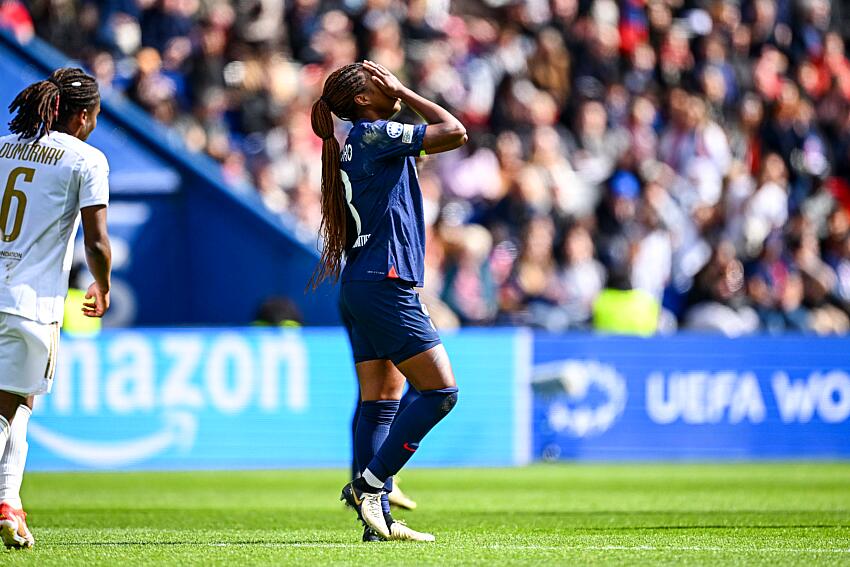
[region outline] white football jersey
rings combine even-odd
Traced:
[[[14,135],[0,137],[0,312],[10,313],[42,323],[61,323],[73,254],[73,243],[79,223],[81,208],[108,204],[108,163],[102,152],[73,136],[58,132],[52,132],[37,141],[33,138],[20,140]]]

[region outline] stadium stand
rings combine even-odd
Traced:
[[[430,226],[427,294],[442,325],[522,324],[552,330],[589,328],[594,301],[613,274],[628,274],[631,287],[650,293],[663,307],[658,330],[693,329],[739,335],[760,332],[846,333],[850,327],[850,218],[850,67],[841,28],[829,27],[842,3],[762,0],[686,2],[667,0],[565,0],[509,2],[367,0],[339,2],[257,0],[233,3],[210,0],[113,0],[73,3],[44,0],[30,3],[31,20],[10,7],[6,24],[20,36],[34,33],[87,63],[105,89],[121,93],[182,136],[188,149],[211,156],[234,192],[257,193],[271,214],[295,216],[302,233],[315,234],[319,218],[319,142],[309,130],[309,109],[326,74],[343,63],[365,57],[380,61],[427,96],[434,97],[463,117],[472,137],[464,153],[426,160],[420,171]]]
[[[111,326],[250,324],[268,297],[281,296],[293,298],[308,324],[329,325],[337,322],[333,288],[323,288],[315,294],[304,294],[304,285],[318,257],[309,240],[296,233],[294,224],[269,213],[256,195],[239,193],[223,181],[214,163],[208,157],[187,152],[183,140],[122,97],[108,93],[104,98],[100,125],[91,140],[110,157],[112,198],[110,226],[115,254],[113,295],[118,299],[106,322]],[[0,70],[7,79],[0,84],[0,97],[10,101],[22,87],[49,74],[50,70],[68,63],[66,58],[35,37],[22,46],[12,34],[0,29]]]

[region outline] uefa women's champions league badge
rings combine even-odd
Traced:
[[[405,124],[403,127],[403,131],[402,142],[408,144],[412,143],[414,131],[414,126],[411,124]]]
[[[626,381],[613,365],[603,363],[593,360],[568,359],[534,366],[532,385],[536,395],[549,398],[551,402],[547,410],[547,422],[552,431],[568,434],[572,437],[581,438],[597,436],[609,430],[616,422],[624,411],[628,395]]]

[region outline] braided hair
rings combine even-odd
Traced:
[[[10,132],[19,134],[19,138],[41,137],[47,134],[58,124],[65,124],[70,117],[84,109],[91,110],[96,106],[100,98],[96,80],[78,68],[60,68],[53,72],[48,79],[31,84],[17,95],[9,107],[9,111],[15,115],[9,123]]]
[[[314,133],[323,140],[322,149],[322,165],[321,198],[322,220],[319,232],[325,242],[319,263],[312,276],[309,285],[315,290],[322,281],[331,278],[337,282],[341,271],[343,254],[353,232],[353,222],[348,219],[350,215],[340,168],[340,147],[334,135],[334,125],[331,113],[344,120],[351,121],[357,117],[357,106],[354,97],[366,89],[367,74],[361,63],[353,63],[338,69],[326,79],[321,96],[313,105],[311,115],[311,123]]]

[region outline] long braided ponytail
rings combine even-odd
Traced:
[[[361,64],[355,63],[344,66],[332,73],[325,82],[321,97],[313,104],[311,115],[311,123],[314,133],[323,140],[322,149],[322,165],[321,198],[322,220],[319,232],[324,241],[320,261],[311,278],[309,285],[314,289],[326,279],[338,280],[342,266],[342,261],[349,235],[348,207],[340,167],[340,146],[334,135],[334,125],[331,112],[344,120],[353,120],[356,116],[356,104],[353,98],[364,91],[366,87],[366,74]]]
[[[66,122],[70,116],[84,109],[93,109],[99,101],[99,93],[96,80],[78,68],[60,68],[52,73],[48,79],[32,84],[19,93],[9,106],[9,112],[15,115],[9,123],[10,132],[19,134],[19,138],[41,137],[50,133],[54,126]]]

